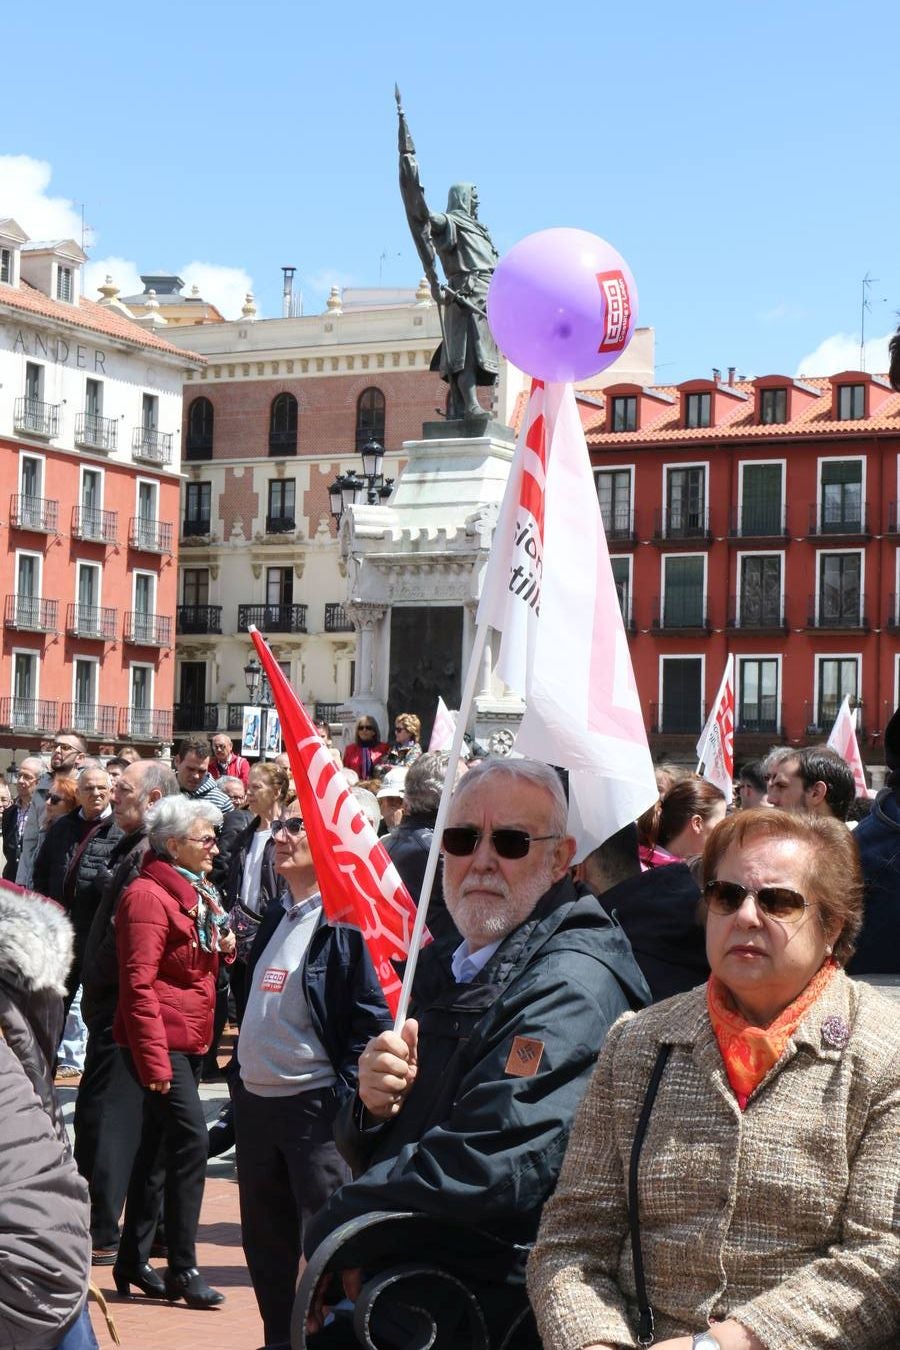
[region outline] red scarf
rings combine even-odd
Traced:
[[[744,1111],[749,1097],[770,1070],[780,1059],[790,1038],[815,1002],[822,996],[839,966],[830,958],[820,968],[794,1001],[787,1006],[772,1023],[763,1028],[752,1025],[736,1009],[728,990],[715,975],[711,975],[707,984],[707,1010],[723,1060],[729,1082],[737,1098],[740,1110]]]

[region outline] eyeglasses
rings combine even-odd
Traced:
[[[52,748],[55,751],[60,750],[70,752],[74,751],[77,752],[79,747],[62,742],[57,741],[53,743]]]
[[[65,802],[67,799],[62,796],[54,794],[48,794],[47,800],[48,804],[55,805]]]
[[[797,923],[810,904],[801,894],[790,888],[778,886],[764,886],[755,891],[738,883],[716,879],[705,883],[704,892],[709,909],[716,914],[727,916],[737,913],[747,896],[752,895],[758,908],[768,917],[786,923]]]
[[[369,725],[360,725],[357,729],[359,730],[357,731],[376,732],[376,727]]]
[[[217,845],[217,839],[216,835],[209,835],[200,837],[192,836],[183,836],[184,841],[190,841],[202,846],[207,850],[210,850]]]
[[[489,838],[494,851],[502,858],[510,860],[521,859],[528,854],[532,843],[558,839],[563,837],[557,834],[551,834],[544,836],[531,836],[527,831],[501,827],[490,832]],[[446,854],[462,857],[474,854],[481,840],[484,836],[484,832],[470,826],[445,827],[442,837],[442,848]]]
[[[277,819],[272,821],[271,830],[273,837],[278,834],[283,832],[295,837],[305,832],[305,826],[301,817],[294,817],[293,818]]]

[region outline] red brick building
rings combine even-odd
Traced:
[[[675,387],[612,386],[582,412],[621,603],[631,635],[632,658],[654,753],[688,759],[730,652],[736,660],[736,759],[752,758],[774,742],[806,743],[826,737],[844,694],[850,693],[857,707],[863,759],[876,764],[882,759],[880,739],[887,719],[900,700],[900,645],[898,641],[900,453],[900,397],[883,377],[848,370],[825,380],[771,375],[747,381],[696,378]]]

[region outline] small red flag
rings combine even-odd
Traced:
[[[391,1014],[396,1014],[401,984],[391,961],[407,959],[417,909],[384,847],[350,791],[348,783],[258,631],[251,626],[250,633],[269,683],[278,714],[328,922],[353,926],[361,931]],[[424,941],[431,941],[426,929]]]

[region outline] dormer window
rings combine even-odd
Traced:
[[[12,250],[3,246],[0,250],[0,283],[12,284]]]
[[[697,392],[684,395],[685,407],[685,427],[689,429],[710,427],[711,397],[710,392]]]
[[[71,303],[73,298],[73,271],[71,267],[58,265],[57,269],[56,286],[56,298],[67,303]]]
[[[787,413],[787,388],[782,388],[760,389],[760,422],[765,425],[785,424],[788,420]]]
[[[865,384],[846,384],[838,387],[838,420],[858,420],[865,418]]]
[[[616,432],[624,432],[637,430],[637,396],[617,396],[612,399],[612,420],[611,431]]]

